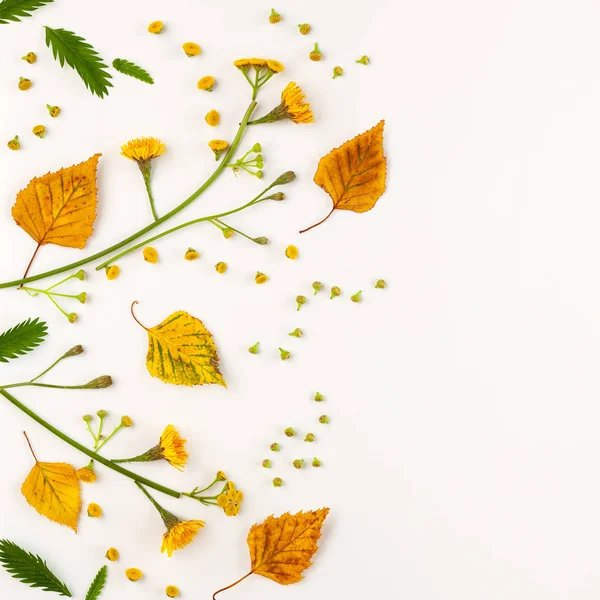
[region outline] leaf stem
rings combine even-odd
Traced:
[[[324,222],[332,215],[335,210],[335,205],[331,210],[327,215],[327,216],[320,221],[309,227],[305,229],[299,231],[299,233],[303,233],[308,231],[318,226]]]
[[[12,404],[46,429],[74,448],[103,465],[133,480],[174,498],[181,498],[182,493],[157,483],[117,465],[100,455],[77,442],[53,426],[19,401],[4,389],[0,389],[0,395],[4,396]]]
[[[230,589],[238,584],[244,580],[248,577],[254,572],[251,571],[235,582],[228,586],[221,589],[220,589],[213,594],[213,600],[215,600],[216,596],[220,593],[229,589]]]
[[[38,243],[38,244],[27,266],[23,276],[24,281],[27,277],[28,273],[38,253],[42,243]],[[22,283],[21,286],[23,285]]]
[[[0,283],[0,289],[18,286],[34,281],[43,279],[83,266],[106,256],[128,245],[173,217],[195,201],[220,175],[235,154],[247,127],[248,122],[258,103],[253,98],[241,122],[237,133],[223,160],[219,164],[213,173],[193,194],[162,217],[121,241],[104,250],[80,260],[49,271],[9,282]]]

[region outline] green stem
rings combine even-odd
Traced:
[[[65,317],[69,318],[69,316],[66,312],[51,295],[46,294],[48,298],[58,309]]]
[[[31,282],[43,279],[83,266],[106,256],[128,245],[176,215],[196,200],[220,175],[237,150],[252,114],[257,105],[254,97],[241,122],[237,133],[223,160],[219,164],[213,173],[202,186],[184,201],[160,218],[118,243],[102,251],[80,260],[46,272],[12,281],[0,283],[0,289],[18,286]]]
[[[48,292],[56,287],[57,287],[64,283],[72,278],[74,278],[74,274],[72,274],[67,277],[47,288],[46,292]]]
[[[12,404],[46,429],[79,451],[101,464],[135,481],[175,498],[181,498],[182,493],[157,483],[123,468],[77,442],[50,424],[24,405],[8,392],[4,389],[0,389],[0,395],[4,396]]]
[[[235,232],[241,235],[251,241],[255,241],[253,240],[255,239],[239,230],[219,220],[218,222],[222,224],[225,228],[230,229]]]
[[[101,443],[97,446],[96,451],[99,451],[116,433],[123,427],[122,423],[117,426],[114,429]]]
[[[156,222],[159,218],[155,206],[154,198],[152,193],[150,180],[151,178],[151,168],[149,162],[146,168],[142,168],[142,173],[146,189],[148,196],[152,214]]]
[[[32,379],[31,378],[30,383],[34,383],[35,382],[46,374],[50,371],[59,363],[66,358],[64,354],[63,356],[59,357],[56,361],[38,375]]]
[[[39,293],[49,296],[55,296],[67,298],[76,298],[76,295],[72,295],[61,293],[55,292],[51,292],[48,290],[43,290],[30,287],[23,286],[22,289],[26,290],[24,291]]]
[[[79,385],[64,385],[50,384],[38,383],[31,381],[25,382],[5,385],[0,385],[0,390],[4,389],[8,389],[22,387],[37,387],[55,389],[67,389],[71,390],[80,389],[86,389],[85,386],[87,384]]]

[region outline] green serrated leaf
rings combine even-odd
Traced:
[[[32,12],[45,5],[53,2],[55,0],[2,0],[0,3],[0,24],[8,24],[10,21],[17,22],[21,21],[21,18],[30,17]]]
[[[7,571],[13,577],[34,588],[40,588],[46,591],[55,592],[63,596],[72,597],[71,593],[65,584],[58,579],[50,570],[47,566],[45,561],[38,556],[28,552],[9,540],[3,539],[0,542],[0,563]]]
[[[10,359],[15,359],[31,351],[41,344],[47,334],[47,328],[46,323],[37,319],[29,319],[0,334],[0,362],[6,363]]]
[[[107,567],[105,564],[98,572],[95,577],[91,584],[85,597],[85,600],[97,600],[101,593],[105,585],[107,578]]]
[[[125,59],[115,58],[112,64],[117,71],[121,73],[135,78],[149,84],[154,84],[154,80],[146,70],[132,62]]]
[[[76,34],[61,28],[53,29],[46,26],[46,44],[52,51],[54,58],[59,61],[62,68],[66,63],[76,70],[90,92],[102,98],[109,93],[108,87],[112,87],[111,75],[104,69],[108,68],[95,49],[82,38]]]

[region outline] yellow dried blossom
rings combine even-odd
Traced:
[[[184,256],[185,260],[192,261],[198,259],[200,255],[197,251],[189,247]]]
[[[18,135],[17,135],[7,143],[7,147],[12,150],[15,151],[20,149],[20,143],[18,139]]]
[[[224,274],[227,270],[227,264],[224,262],[218,262],[215,266],[216,271],[221,274]]]
[[[285,251],[285,256],[290,259],[292,260],[296,260],[298,258],[299,252],[298,248],[296,246],[292,245],[288,245]]]
[[[209,75],[210,76],[205,76],[201,78],[198,82],[197,86],[199,90],[207,91],[212,93],[215,82],[214,77]]]
[[[98,504],[94,503],[90,503],[87,508],[87,512],[88,516],[93,518],[97,518],[101,517],[103,513],[102,509]]]
[[[126,428],[133,426],[133,423],[132,418],[126,415],[121,418],[121,425]]]
[[[314,49],[310,52],[309,57],[311,60],[317,62],[321,60],[323,55],[319,48],[318,43],[315,43]]]
[[[170,585],[165,588],[165,592],[168,598],[175,598],[179,596],[179,590],[176,586]]]
[[[218,126],[220,122],[220,115],[217,111],[213,109],[213,110],[209,111],[205,117],[206,121],[209,126],[214,127]]]
[[[299,24],[298,26],[299,30],[302,35],[306,35],[311,31],[311,27],[310,24],[306,23],[302,24]]]
[[[170,526],[168,530],[163,536],[161,552],[166,552],[170,558],[174,551],[183,548],[193,541],[199,530],[204,526],[205,522],[201,520],[181,521],[177,520],[174,524]]]
[[[51,117],[55,118],[59,115],[61,111],[60,107],[56,106],[52,106],[48,104],[46,106],[48,110]]]
[[[110,547],[107,551],[105,555],[106,558],[110,561],[114,562],[118,560],[119,558],[119,552],[116,548]]]
[[[217,505],[222,508],[227,516],[236,516],[239,512],[243,498],[243,493],[239,490],[236,489],[235,485],[232,481],[228,481],[222,493],[217,498]]]
[[[121,155],[129,159],[137,162],[141,166],[149,161],[154,159],[163,154],[166,150],[165,144],[157,138],[150,137],[134,138],[121,146]]]
[[[144,260],[153,264],[155,264],[158,262],[159,258],[158,252],[152,247],[148,247],[144,248],[143,253]]]
[[[96,481],[97,477],[96,473],[94,471],[89,465],[85,467],[81,468],[76,471],[76,475],[79,480],[88,483],[92,483]]]
[[[32,86],[32,82],[29,79],[21,77],[18,84],[18,88],[23,91],[28,89]]]
[[[116,279],[119,275],[120,273],[120,269],[118,265],[113,265],[106,268],[106,275],[108,280],[112,280]]]
[[[153,21],[148,27],[148,32],[154,34],[158,34],[162,33],[164,26],[163,22],[161,21]]]
[[[218,139],[215,139],[208,142],[208,146],[212,149],[215,155],[215,160],[218,160],[222,152],[227,149],[229,145],[227,141]]]
[[[268,59],[267,62],[267,67],[274,73],[279,73],[283,71],[284,69],[284,65],[280,62],[276,60],[272,59]]]
[[[290,82],[283,90],[281,96],[281,103],[265,116],[250,122],[252,124],[272,122],[287,118],[297,123],[310,123],[314,121],[314,116],[310,108],[310,104],[304,101],[305,95],[301,88],[294,82]]]
[[[333,69],[333,76],[332,78],[334,79],[343,75],[344,73],[344,71],[342,67],[340,66],[335,66]]]
[[[201,52],[201,47],[197,44],[193,42],[187,42],[182,45],[182,47],[185,53],[188,57],[198,56]]]
[[[257,272],[255,276],[255,283],[258,284],[263,284],[268,280],[268,276],[265,274],[257,271]]]
[[[142,578],[144,576],[143,575],[142,571],[136,568],[130,568],[125,571],[126,576],[130,581],[135,582]]]
[[[275,11],[275,9],[271,9],[271,12],[269,16],[269,21],[271,24],[275,24],[280,22],[282,18],[280,14]]]
[[[32,132],[35,135],[40,138],[43,138],[46,132],[46,129],[44,125],[37,125],[33,127]]]
[[[33,52],[29,52],[24,56],[22,58],[23,60],[30,64],[32,64],[36,62],[37,61],[37,57],[35,53]]]

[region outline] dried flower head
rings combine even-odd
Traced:
[[[144,576],[143,575],[142,571],[136,568],[130,568],[125,571],[126,576],[130,581],[135,582],[142,578]]]
[[[322,465],[321,461],[317,458],[315,457],[312,462],[312,466],[317,468],[322,466]]]
[[[106,275],[108,280],[113,280],[117,278],[119,276],[120,272],[120,267],[117,265],[112,265],[108,267],[106,267]]]
[[[289,427],[284,430],[284,434],[288,437],[292,437],[295,436],[295,430],[291,427]]]
[[[370,61],[370,59],[367,55],[363,55],[363,56],[354,62],[364,65],[368,65]]]
[[[316,281],[312,283],[312,287],[314,291],[314,295],[316,295],[322,288],[323,290],[323,285],[321,282],[317,281]]]
[[[206,114],[205,119],[208,125],[212,127],[215,127],[219,125],[220,121],[220,116],[219,112],[213,109]]]
[[[280,487],[282,486],[284,482],[283,481],[280,477],[275,477],[272,482],[274,487]]]
[[[227,149],[229,145],[227,141],[218,139],[208,141],[208,145],[213,151],[215,155],[215,160],[218,160],[222,152]]]
[[[165,592],[168,598],[175,598],[179,596],[179,590],[177,586],[170,585],[165,588]]]
[[[297,309],[297,311],[299,311],[301,306],[305,304],[307,301],[306,297],[301,295],[300,295],[296,297]]]
[[[337,286],[333,286],[331,289],[330,299],[332,299],[337,296],[341,295],[341,289]]]
[[[267,59],[267,68],[271,70],[274,73],[279,73],[283,71],[284,71],[284,65],[280,62],[274,59]]]
[[[318,43],[315,43],[314,48],[310,53],[309,56],[310,60],[311,60],[316,62],[321,61],[323,56],[321,51],[319,48]]]
[[[335,66],[333,69],[333,77],[331,78],[335,79],[339,77],[344,75],[344,71],[342,67],[340,66]]]
[[[283,90],[281,96],[281,103],[266,115],[256,120],[250,122],[251,124],[268,123],[284,119],[289,119],[296,123],[302,124],[314,122],[314,116],[310,108],[310,104],[304,101],[305,95],[301,88],[294,82],[290,82]]]
[[[69,322],[73,324],[74,323],[78,320],[78,314],[73,312],[66,315]]]
[[[161,552],[166,552],[170,558],[174,551],[183,548],[192,542],[200,529],[204,527],[205,521],[199,520],[181,521],[175,518],[177,520],[168,526],[168,530],[163,536],[162,541]]]
[[[351,296],[352,303],[353,302],[357,303],[361,302],[361,295],[362,291],[358,291],[357,293]]]
[[[101,517],[103,513],[102,509],[98,504],[94,503],[90,503],[87,508],[87,512],[88,516],[93,518],[97,518]]]
[[[267,468],[272,468],[272,463],[270,459],[264,459],[261,464],[262,464],[262,467]]]
[[[224,262],[218,262],[215,266],[215,268],[218,273],[223,274],[227,271],[227,264]]]
[[[310,24],[306,23],[302,24],[299,24],[298,27],[299,31],[302,35],[306,35],[311,31],[311,27]]]
[[[109,561],[114,562],[118,560],[119,558],[119,551],[115,548],[112,547],[107,550],[105,556]]]
[[[163,22],[161,21],[153,21],[148,27],[148,32],[154,34],[158,34],[162,33],[164,26]]]
[[[266,283],[267,280],[268,282],[268,276],[265,274],[257,271],[255,277],[255,283],[258,284],[262,284]]]
[[[181,471],[184,469],[187,461],[188,455],[185,449],[185,444],[186,440],[182,438],[173,425],[168,425],[160,436],[160,441],[157,449],[160,454],[159,458],[163,458],[172,466]]]
[[[94,483],[98,477],[91,466],[87,466],[76,470],[76,475],[79,480],[85,483]]]
[[[215,79],[211,76],[204,76],[198,81],[197,86],[199,90],[205,91],[212,92],[215,84]]]
[[[200,255],[199,254],[196,250],[192,248],[188,248],[184,256],[185,260],[192,261],[198,259]]]
[[[29,52],[24,56],[22,58],[23,60],[30,64],[32,64],[36,62],[37,61],[37,57],[35,53],[33,52]]]
[[[272,8],[269,17],[269,21],[271,24],[275,24],[280,22],[282,17],[281,16],[281,15]]]
[[[285,252],[285,256],[290,259],[292,260],[296,260],[299,256],[299,252],[298,248],[294,245],[288,245],[286,248]]]
[[[166,150],[165,144],[157,138],[150,137],[134,138],[121,146],[121,155],[129,159],[137,162],[140,167],[163,154]]]
[[[48,104],[46,106],[48,110],[49,114],[52,118],[55,118],[59,115],[61,111],[60,107],[56,106],[52,106]]]
[[[315,441],[316,438],[314,434],[312,433],[307,433],[304,441],[307,442],[311,443]]]
[[[318,402],[322,402],[324,399],[323,395],[319,392],[316,392],[314,396],[314,401]]]
[[[14,135],[16,136],[7,143],[7,147],[12,150],[15,151],[20,149],[20,143],[18,137],[18,135]]]
[[[132,418],[126,415],[121,417],[121,423],[122,427],[128,428],[133,426],[133,423]]]
[[[302,329],[298,328],[295,328],[293,331],[288,334],[290,336],[299,338],[303,336],[303,332]]]
[[[201,52],[201,47],[197,44],[193,42],[187,42],[182,45],[182,47],[185,53],[188,57],[198,56]]]
[[[145,261],[150,263],[155,264],[158,262],[159,258],[158,252],[152,247],[146,247],[143,251],[143,256]]]
[[[318,420],[320,424],[325,424],[329,423],[329,417],[326,415],[321,415]]]
[[[269,241],[267,237],[261,236],[262,237],[257,237],[252,239],[253,242],[259,245],[264,245],[268,244]]]
[[[108,417],[108,413],[106,410],[100,409],[102,410],[98,410],[96,414],[100,419],[104,419],[107,415]]]
[[[32,85],[32,81],[26,78],[20,77],[18,85],[18,88],[23,91],[30,89]]]
[[[216,499],[218,507],[221,507],[227,516],[236,516],[239,512],[243,498],[243,493],[239,490],[237,490],[233,481],[228,481],[221,494]]]
[[[227,477],[225,473],[221,470],[219,470],[216,475],[216,480],[221,481],[226,481],[227,479]]]
[[[103,389],[112,386],[113,382],[112,378],[108,375],[104,375],[96,378],[85,384],[81,389]]]
[[[274,452],[278,452],[280,451],[280,447],[279,443],[275,442],[270,445],[270,450]]]
[[[304,460],[302,459],[297,459],[293,461],[293,465],[296,469],[300,469],[304,467]]]
[[[386,286],[386,281],[382,279],[378,279],[375,285],[375,288],[380,289],[384,289]]]

